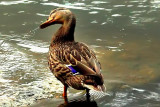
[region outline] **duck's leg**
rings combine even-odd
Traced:
[[[87,101],[90,101],[90,96],[89,89],[86,89],[86,95]]]
[[[68,88],[65,84],[64,87],[63,96],[64,98],[67,97],[67,88]]]
[[[66,104],[68,103],[67,92],[67,88],[68,88],[65,84],[64,87],[63,95],[62,95]]]

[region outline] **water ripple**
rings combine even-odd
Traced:
[[[116,17],[123,16],[120,14],[114,14],[111,16]]]
[[[89,14],[97,14],[99,12],[97,11],[93,11],[89,12]]]
[[[21,4],[27,4],[35,2],[36,1],[23,0],[19,0],[21,1],[2,1],[1,0],[0,5],[8,5],[19,4],[23,3]]]
[[[49,49],[48,48],[47,46],[46,48],[37,46],[30,44],[25,44],[17,43],[17,45],[27,48],[29,48],[30,51],[38,53],[47,53]]]
[[[67,4],[61,4],[52,2],[50,3],[40,3],[43,5],[49,5],[57,7],[62,7],[76,9],[85,10],[89,10],[85,7],[75,6],[71,4],[65,5]]]
[[[42,16],[50,16],[48,14],[46,15],[47,14],[36,13],[37,15]]]
[[[110,2],[102,1],[93,1],[90,3],[97,4],[101,4],[108,3]]]

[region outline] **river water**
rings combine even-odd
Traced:
[[[103,95],[102,97],[98,97],[92,102],[99,107],[160,107],[160,50],[159,46],[160,42],[160,0],[101,0],[97,1],[93,0],[56,0],[52,1],[50,0],[1,0],[0,3],[0,101],[1,99],[0,106],[5,107],[28,106],[30,105],[46,107],[56,107],[63,102],[61,96],[63,86],[54,77],[49,71],[47,63],[47,57],[48,47],[50,43],[51,37],[56,30],[61,26],[58,25],[49,27],[43,30],[39,30],[39,25],[47,19],[51,10],[58,7],[65,7],[70,9],[77,17],[77,22],[75,36],[76,40],[88,44],[96,53],[98,58],[101,63],[107,91]],[[69,92],[69,97],[79,93],[71,89]]]

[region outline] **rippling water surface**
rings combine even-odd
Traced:
[[[47,63],[47,54],[52,34],[61,26],[52,26],[40,31],[38,27],[42,22],[46,20],[51,10],[58,7],[65,7],[70,9],[77,16],[77,22],[75,35],[76,41],[80,41],[88,44],[96,53],[102,65],[102,70],[105,80],[105,84],[107,89],[106,93],[99,97],[94,98],[98,107],[159,107],[160,105],[160,50],[159,46],[160,40],[160,13],[160,0],[97,0],[99,1],[91,0],[53,0],[55,1],[47,0],[1,0],[0,3],[0,55],[0,106],[4,107],[15,106],[23,106],[35,104],[37,101],[37,106],[41,106],[56,107],[64,101],[59,101],[62,91],[62,86],[49,71]],[[69,90],[69,97],[79,93],[74,90]],[[42,103],[38,103],[39,99],[50,98],[54,98],[53,100],[42,101]]]

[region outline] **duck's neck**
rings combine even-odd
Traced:
[[[70,42],[74,41],[74,33],[76,22],[76,20],[74,16],[70,16],[72,17],[70,18],[66,21],[63,23],[63,24],[55,34],[52,38],[51,44],[55,43],[59,43]]]

